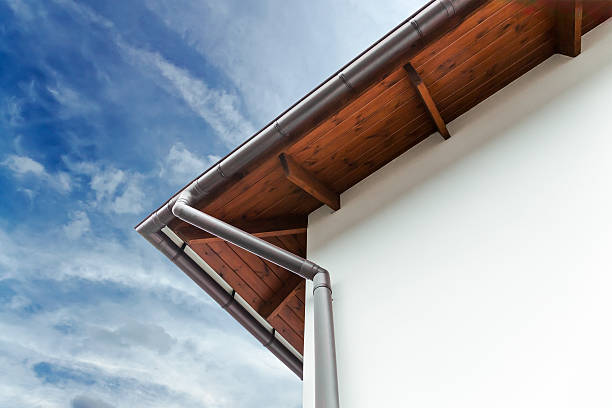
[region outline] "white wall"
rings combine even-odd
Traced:
[[[342,407],[489,407],[612,407],[612,24],[611,20],[583,37],[583,53],[574,59],[556,55],[449,125],[452,138],[445,142],[436,134],[342,195],[342,209],[334,213],[324,207],[311,215],[309,223],[308,257],[331,271],[333,285],[341,402]],[[304,407],[313,407],[312,305],[308,299],[305,360]]]

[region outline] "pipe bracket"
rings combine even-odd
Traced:
[[[226,303],[220,306],[224,309],[227,309],[231,304],[235,302],[235,295],[236,291],[234,290],[232,290],[232,292]]]
[[[274,342],[275,338],[275,329],[273,328],[271,332],[271,336],[269,340],[265,343],[263,343],[264,347],[269,348],[270,345]]]

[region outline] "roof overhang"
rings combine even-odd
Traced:
[[[196,208],[301,256],[306,256],[307,215],[324,204],[337,211],[340,207],[339,195],[415,145],[437,132],[445,139],[452,136],[446,127],[448,123],[556,53],[574,56],[580,53],[580,36],[612,16],[610,0],[575,1],[565,0],[508,1],[504,0],[436,0],[429,3],[345,66],[191,183],[201,192]],[[300,360],[303,348],[305,285],[302,279],[277,266],[195,228],[173,217],[170,209],[176,199],[176,194],[136,227],[143,234],[161,229],[171,242],[180,247],[229,293],[237,292],[244,307],[262,327],[272,331],[289,352]]]

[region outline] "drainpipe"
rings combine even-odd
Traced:
[[[312,262],[241,230],[196,209],[191,206],[193,197],[191,193],[192,188],[198,184],[194,183],[181,193],[172,208],[173,215],[190,224],[282,267],[302,277],[313,281],[314,328],[315,346],[315,408],[339,408],[339,401],[333,317],[330,276],[328,271]]]

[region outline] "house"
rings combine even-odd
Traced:
[[[612,328],[609,323],[612,246],[612,187],[608,179],[612,171],[612,51],[612,1],[524,1],[436,0],[429,3],[179,192],[136,228],[304,381],[304,407],[335,407],[339,402],[345,407],[408,406],[609,406]]]

